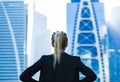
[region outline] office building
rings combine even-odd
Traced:
[[[26,66],[26,50],[27,30],[27,15],[26,6],[25,6],[23,1],[19,0],[0,0],[0,82],[19,82],[19,76],[22,71],[23,71]]]
[[[46,55],[50,53],[51,53],[51,44],[50,41],[51,43],[50,39],[51,41],[50,36],[51,34],[49,29],[47,29],[47,20],[46,16],[45,16],[40,13],[36,11],[34,11],[34,17],[33,22],[34,20],[33,24],[32,37],[31,53],[30,64],[32,64],[39,59],[42,55]]]
[[[110,72],[109,70],[110,74],[110,82],[119,82],[120,80],[119,75],[120,77],[120,70],[119,72],[120,68],[119,64],[120,62],[120,45],[119,47],[120,43],[120,31],[119,33],[120,27],[120,22],[119,24],[120,20],[119,16],[120,12],[120,7],[115,7],[111,9],[110,18],[108,24],[108,46],[109,60],[109,66]]]
[[[103,3],[98,2],[98,0],[80,0],[80,2],[74,2],[77,0],[72,0],[72,3],[68,3],[67,6],[67,27],[68,39],[70,44],[68,46],[68,50],[67,50],[69,54],[80,56],[83,62],[93,70],[95,71],[95,72],[98,76],[97,80],[94,82],[109,82],[109,77],[107,71],[106,73],[106,69],[108,70],[108,68],[106,68],[105,67],[103,53],[104,55],[103,51],[101,39],[101,35],[100,31],[101,27],[105,25],[104,14],[104,7]]]

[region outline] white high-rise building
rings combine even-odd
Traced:
[[[46,25],[47,21],[46,19],[48,19],[43,15],[38,12],[34,12],[33,26],[32,33],[32,38],[31,53],[30,64],[32,64],[39,59],[42,55],[46,55],[50,53],[51,53],[51,49],[50,38],[50,30],[47,30],[47,26],[46,28],[47,24]]]

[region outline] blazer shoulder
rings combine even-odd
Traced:
[[[52,57],[53,55],[54,54],[51,54],[47,55],[42,55],[41,58],[43,57],[44,58]]]
[[[75,60],[80,60],[82,59],[78,56],[70,56]]]
[[[41,58],[42,59],[45,61],[53,59],[53,54],[49,54],[51,55],[42,55]]]
[[[82,59],[78,56],[76,56],[67,54],[68,57],[72,60],[76,62],[76,61],[80,61]]]

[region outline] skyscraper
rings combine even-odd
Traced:
[[[19,76],[21,72],[22,71],[23,71],[26,66],[26,43],[27,37],[26,39],[27,29],[27,15],[26,6],[24,4],[23,0],[0,0],[0,82],[18,82]]]
[[[33,23],[32,35],[31,39],[32,37],[31,53],[28,59],[29,59],[28,66],[32,65],[34,63],[38,60],[39,60],[42,55],[46,55],[50,53],[51,53],[51,46],[50,41],[51,43],[50,38],[50,30],[47,29],[47,23],[46,25],[47,21],[47,20],[46,16],[45,16],[40,13],[36,11],[34,11],[33,16],[34,16]],[[40,73],[38,72],[33,78],[37,80],[39,79],[39,77]]]
[[[80,0],[80,2],[77,2],[77,0],[72,0],[72,3],[68,3],[67,6],[67,30],[69,42],[70,43],[68,47],[68,53],[73,54],[71,55],[76,55],[80,56],[83,62],[93,70],[95,71],[95,72],[98,76],[98,78],[96,82],[109,82],[109,81],[106,76],[105,67],[103,56],[103,52],[101,40],[100,31],[101,25],[102,27],[105,23],[104,16],[104,7],[103,3],[99,3],[98,0]],[[94,3],[91,3],[92,2]]]
[[[120,20],[119,16],[120,12],[120,7],[115,7],[111,9],[110,18],[110,19],[108,23],[108,48],[109,58],[109,62],[110,76],[110,82],[119,82],[120,80],[119,75],[120,77],[120,70],[119,72],[120,68],[120,64],[119,66],[120,62],[120,45],[119,47],[120,43],[120,31],[119,33],[120,27],[120,22],[119,24]]]

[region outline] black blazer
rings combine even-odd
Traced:
[[[62,53],[61,56],[60,64],[56,64],[55,70],[53,67],[53,54],[49,55],[43,56],[35,63],[24,71],[20,76],[20,80],[24,82],[93,82],[96,78],[97,77],[95,73],[88,67],[83,64],[80,59],[80,57],[74,56],[72,56],[66,53]],[[32,77],[36,72],[39,72],[37,71],[41,71],[40,74],[39,81],[34,80]],[[85,78],[84,78],[81,80],[79,80],[79,72],[81,72],[84,76],[85,74]]]

